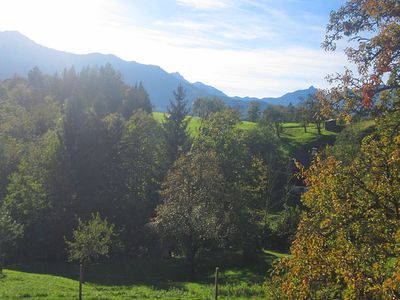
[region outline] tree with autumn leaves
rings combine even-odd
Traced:
[[[351,112],[357,109],[371,109],[382,111],[395,105],[393,95],[400,89],[400,3],[396,0],[349,0],[337,12],[332,12],[327,28],[325,40],[321,46],[327,51],[335,51],[339,40],[347,39],[349,45],[345,50],[349,62],[355,65],[356,73],[347,68],[344,73],[329,76],[328,81],[337,85],[326,94],[320,92],[320,98],[323,102],[326,112],[330,112],[340,110],[341,114],[349,120]]]
[[[305,208],[291,250],[291,255],[280,260],[274,266],[272,277],[274,298],[283,299],[400,299],[400,108],[399,102],[400,81],[399,65],[400,53],[400,2],[390,0],[349,0],[337,11],[332,13],[323,47],[327,50],[335,50],[337,41],[345,37],[352,44],[346,50],[349,61],[357,65],[357,75],[348,69],[341,75],[331,76],[329,81],[338,83],[331,90],[317,94],[327,114],[336,110],[350,122],[353,111],[362,110],[371,110],[377,113],[375,132],[365,137],[358,153],[351,160],[343,160],[339,157],[322,154],[316,157],[311,167],[300,172],[308,188],[302,199]]]
[[[400,297],[400,246],[400,133],[397,127],[400,111],[390,114],[378,122],[376,133],[364,139],[359,155],[348,165],[332,156],[324,158],[319,155],[309,169],[302,171],[308,190],[303,196],[302,201],[306,208],[304,212],[291,248],[291,256],[281,260],[274,268],[273,281],[284,299],[394,299]]]

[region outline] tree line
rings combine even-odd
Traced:
[[[275,238],[287,247],[296,225],[275,234],[276,224],[292,223],[293,215],[284,213],[289,209],[281,196],[287,183],[287,158],[283,152],[281,143],[269,126],[261,126],[249,131],[239,130],[240,115],[229,107],[204,114],[198,136],[191,136],[188,131],[188,117],[189,109],[184,89],[177,86],[164,120],[160,123],[153,118],[150,98],[142,85],[130,86],[124,84],[120,75],[109,65],[101,67],[88,67],[76,72],[73,68],[67,69],[60,75],[44,75],[37,67],[30,71],[27,78],[16,76],[0,83],[0,204],[2,215],[0,229],[8,233],[0,241],[0,254],[16,261],[31,260],[66,260],[66,240],[71,240],[74,228],[83,220],[88,220],[96,213],[113,225],[115,234],[110,253],[112,258],[149,256],[156,257],[184,254],[188,261],[188,271],[192,277],[195,272],[195,258],[200,252],[228,249],[242,252],[244,257],[250,258]]]
[[[324,116],[322,112],[322,106],[316,94],[310,94],[305,97],[301,98],[299,103],[296,106],[291,103],[287,105],[268,104],[266,108],[262,109],[261,103],[256,101],[250,101],[247,106],[247,110],[244,115],[239,108],[237,111],[241,114],[241,118],[247,121],[254,122],[260,122],[271,125],[278,137],[283,131],[283,123],[295,123],[299,124],[304,128],[304,132],[307,132],[307,128],[310,124],[314,124],[317,130],[318,135],[321,135],[321,131],[324,119],[325,120],[332,116]],[[202,118],[207,118],[210,113],[224,111],[230,107],[221,99],[214,97],[216,98],[199,98],[194,101],[192,107],[192,115]]]

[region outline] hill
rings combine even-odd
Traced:
[[[300,98],[310,93],[314,93],[316,89],[313,86],[308,89],[285,94],[281,97],[275,98],[250,98],[230,97],[221,91],[213,87],[200,82],[191,83],[178,73],[169,73],[158,66],[141,64],[134,61],[125,61],[115,55],[95,53],[81,55],[64,52],[45,47],[36,43],[18,32],[12,31],[0,32],[0,81],[11,77],[15,74],[26,75],[33,67],[37,66],[44,73],[53,74],[57,72],[60,73],[66,68],[74,66],[77,71],[86,66],[111,64],[117,70],[122,74],[124,81],[128,84],[133,85],[141,82],[147,91],[154,106],[156,111],[165,111],[170,101],[173,97],[172,91],[176,89],[178,85],[182,85],[185,89],[190,102],[199,97],[218,97],[224,100],[229,105],[242,108],[245,112],[249,101],[259,101],[264,107],[268,104],[276,104],[287,105],[290,103],[297,104]]]
[[[283,127],[282,140],[286,143],[288,152],[294,149],[300,148],[306,145],[311,144],[319,140],[324,137],[335,137],[337,133],[329,132],[322,128],[322,135],[318,137],[316,126],[310,123],[307,127],[307,131],[305,134],[303,128],[301,124],[295,123],[283,123]],[[197,117],[190,117],[190,121],[188,127],[189,131],[192,136],[198,135],[198,131],[200,127],[201,123],[201,118]],[[241,121],[237,127],[244,130],[249,130],[257,128],[257,123],[253,122],[245,121]],[[164,118],[164,112],[153,112],[153,116],[158,122],[162,122]]]
[[[112,54],[107,55],[96,53],[81,55],[69,53],[52,49],[39,45],[23,35],[17,32],[5,31],[7,32],[0,32],[0,79],[4,79],[9,78],[15,74],[26,75],[34,66],[38,66],[43,73],[53,74],[57,72],[60,73],[67,67],[74,66],[76,70],[80,70],[82,67],[95,65],[99,66],[104,65],[109,63],[122,74],[125,82],[131,85],[141,82],[149,94],[151,100],[156,110],[164,111],[170,101],[173,97],[172,91],[180,84],[185,88],[189,99],[194,99],[198,97],[210,97],[211,95],[186,81],[166,72],[158,66],[141,64],[134,61],[125,61]]]

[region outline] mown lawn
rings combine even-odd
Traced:
[[[318,135],[317,129],[314,124],[309,124],[307,127],[307,132],[304,132],[304,128],[298,124],[294,123],[283,123],[283,131],[281,135],[282,139],[288,143],[294,148],[314,142],[322,138],[332,138],[334,139],[337,134],[333,132],[327,131],[325,129],[321,129],[321,135]]]
[[[210,257],[204,256],[199,260],[196,280],[188,281],[186,274],[184,260],[179,258],[160,260],[140,259],[121,262],[94,264],[88,269],[83,290],[84,299],[212,299],[214,291],[214,268],[218,265],[220,269],[219,299],[268,299],[268,276],[272,261],[282,255],[278,253],[265,251],[252,262],[244,261],[239,254],[214,254]],[[0,280],[0,299],[77,299],[78,285],[77,279],[78,273],[78,266],[73,264],[31,264],[15,265],[5,270],[5,277]]]
[[[294,123],[283,123],[283,133],[281,134],[282,140],[289,144],[293,148],[298,148],[302,146],[307,145],[317,146],[320,144],[329,144],[335,141],[337,133],[331,132],[321,128],[321,135],[318,134],[315,124],[309,124],[307,127],[307,132],[304,132],[304,128],[298,124]],[[355,123],[345,126],[352,126],[357,128],[360,130],[364,130],[370,127],[375,125],[375,120],[366,120]]]

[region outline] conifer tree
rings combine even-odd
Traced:
[[[188,127],[189,119],[187,118],[188,112],[189,114],[188,102],[186,98],[186,92],[182,86],[178,86],[177,90],[173,92],[174,96],[174,101],[171,101],[163,125],[165,134],[167,150],[167,154],[170,165],[177,160],[180,155],[186,152],[189,147],[190,140],[189,138]]]

